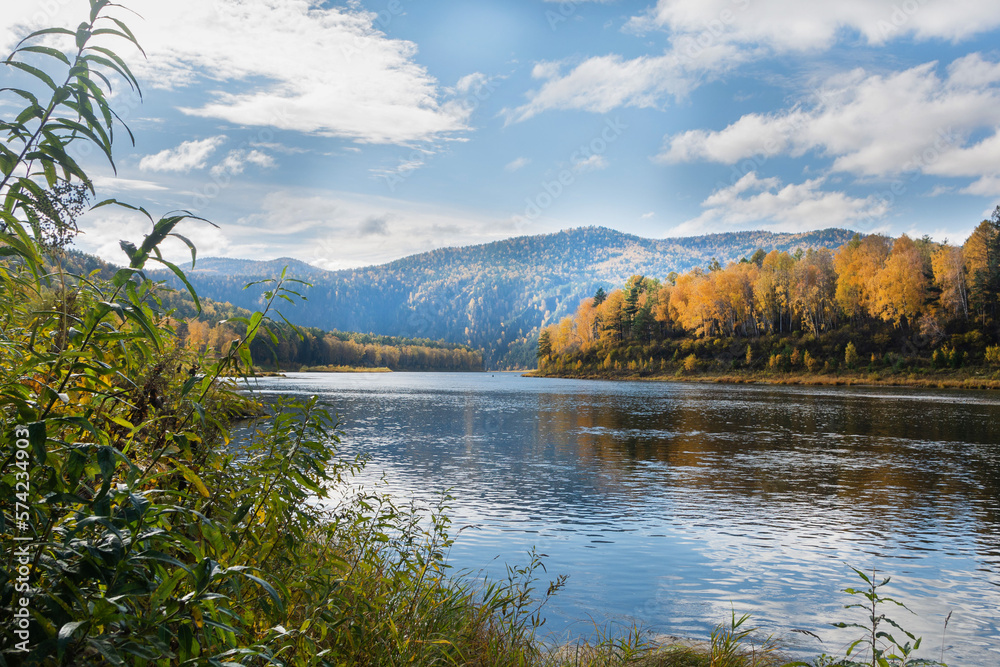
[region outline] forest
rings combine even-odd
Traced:
[[[313,284],[304,291],[312,307],[287,313],[296,324],[328,330],[370,331],[388,335],[440,339],[482,350],[487,368],[524,369],[535,367],[535,342],[542,327],[572,313],[581,299],[600,288],[619,284],[638,271],[652,276],[690,269],[715,257],[726,263],[760,248],[793,251],[798,248],[836,247],[850,240],[852,233],[840,228],[794,234],[754,231],[669,239],[647,239],[600,227],[587,227],[543,235],[523,236],[476,246],[436,249],[382,265],[328,272],[294,260],[256,261],[215,258],[199,259],[195,267],[183,267],[190,282],[201,295],[252,310],[260,304],[260,289],[243,290],[244,284],[277,273],[287,263],[291,275]],[[170,271],[154,274],[180,290],[185,288]]]
[[[792,252],[762,250],[724,266],[715,260],[707,267],[656,279],[634,274],[623,287],[607,293],[602,289],[580,303],[576,313],[543,330],[539,338],[539,367],[542,374],[673,374],[747,372],[909,371],[1000,366],[998,306],[1000,302],[1000,205],[989,220],[982,221],[962,246],[903,236],[893,239],[882,235],[856,236],[835,251],[824,248]]]
[[[353,332],[327,331],[312,327],[297,327],[284,322],[270,327],[274,335],[255,339],[250,346],[256,365],[268,371],[337,368],[386,368],[397,371],[480,371],[484,368],[482,354],[463,345],[427,339],[404,338]],[[231,344],[245,334],[246,326],[240,320],[250,318],[252,311],[224,301],[200,298],[197,307],[189,292],[163,288],[157,296],[181,345],[197,354],[206,354],[217,358],[224,355]],[[49,270],[111,279],[119,268],[91,255],[70,249],[47,258]],[[285,266],[275,262],[274,272],[279,274]],[[300,276],[302,263],[293,263]]]
[[[482,353],[460,345],[422,339],[412,339],[347,332],[328,332],[313,328],[293,327],[283,323],[272,328],[277,340],[258,338],[249,346],[258,366],[267,370],[322,370],[328,367],[339,368],[385,368],[402,371],[481,371],[483,367]],[[225,321],[213,324],[197,318],[175,322],[175,327],[179,338],[186,347],[199,354],[224,355],[231,343],[240,339],[242,326]]]

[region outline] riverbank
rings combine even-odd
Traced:
[[[887,371],[822,373],[774,373],[759,371],[717,373],[707,372],[655,372],[616,370],[593,371],[589,370],[560,371],[537,370],[523,373],[523,377],[542,377],[605,380],[689,382],[721,384],[748,384],[826,386],[880,386],[961,389],[1000,390],[1000,370],[976,368],[967,370],[947,370],[912,372],[907,373]]]
[[[325,373],[393,373],[392,369],[385,367],[371,367],[351,366],[329,365],[323,366],[304,366],[300,368],[298,372]]]

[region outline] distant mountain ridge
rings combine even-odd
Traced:
[[[822,247],[834,249],[849,241],[856,233],[840,228],[801,233],[737,232],[683,238],[649,239],[602,227],[586,227],[543,235],[517,237],[480,245],[438,249],[375,266],[329,272],[294,259],[262,261],[203,257],[187,275],[201,295],[247,308],[258,308],[260,290],[242,290],[245,282],[277,276],[287,264],[289,276],[312,282],[312,287],[303,289],[309,302],[282,312],[295,323],[319,328],[446,340],[482,348],[491,368],[532,364],[531,340],[537,329],[574,311],[582,299],[600,288],[616,287],[636,273],[663,280],[671,271],[681,272],[709,264],[713,258],[724,264],[750,255],[758,249],[791,251]]]

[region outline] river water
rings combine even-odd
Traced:
[[[851,602],[841,589],[862,584],[849,565],[893,577],[887,591],[916,613],[886,608],[889,616],[925,639],[920,655],[958,665],[1000,665],[1000,393],[845,387],[819,388],[588,381],[524,378],[514,374],[363,373],[359,374],[298,374],[256,381],[264,395],[320,395],[341,417],[344,451],[372,456],[362,480],[372,484],[384,475],[394,496],[432,502],[443,490],[451,490],[454,527],[470,526],[458,535],[449,560],[456,568],[501,573],[505,562],[524,565],[529,548],[545,553],[549,576],[569,574],[567,586],[548,604],[543,632],[552,642],[592,633],[595,627],[624,627],[636,622],[652,633],[703,638],[733,611],[752,614],[753,625],[780,638],[799,657],[842,651],[855,633],[829,627],[832,621],[861,621],[842,606]],[[821,642],[795,629],[819,634]]]

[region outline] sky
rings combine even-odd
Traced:
[[[1000,202],[1000,4],[994,0],[652,0],[641,2],[606,0],[349,0],[121,0],[127,9],[111,10],[132,28],[146,54],[109,42],[131,65],[142,84],[142,100],[116,81],[113,103],[136,137],[134,148],[120,130],[115,153],[117,173],[98,155],[77,149],[102,198],[115,197],[159,214],[184,209],[214,222],[186,222],[182,232],[198,245],[199,255],[266,259],[293,257],[329,270],[365,266],[444,246],[466,245],[595,224],[654,239],[753,229],[794,232],[833,227],[961,242]],[[0,49],[7,54],[29,31],[55,25],[74,27],[88,14],[87,0],[5,0]],[[120,238],[140,242],[150,223],[131,211],[104,207],[81,218],[77,248],[122,264]],[[17,99],[0,92],[0,119],[15,111]],[[4,67],[0,87],[21,80]],[[179,242],[167,254],[180,259],[187,251]]]

